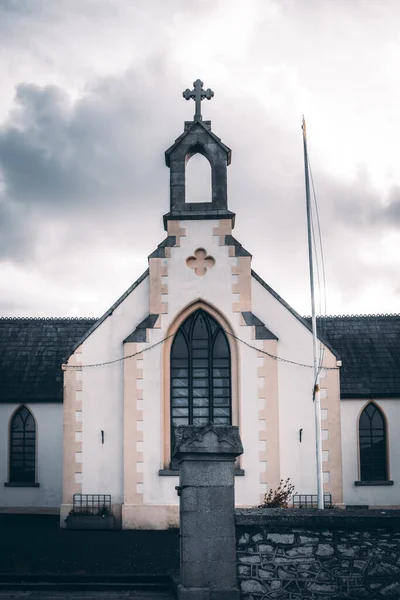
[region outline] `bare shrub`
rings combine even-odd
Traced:
[[[279,486],[276,490],[270,489],[266,494],[265,492],[263,503],[258,508],[289,508],[289,502],[292,497],[295,487],[295,486],[290,483],[290,477],[285,480],[280,480]]]

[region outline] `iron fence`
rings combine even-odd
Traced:
[[[294,508],[318,508],[318,498],[317,494],[295,494],[292,499]],[[324,508],[328,508],[332,506],[332,495],[329,493],[324,493]]]
[[[73,494],[73,512],[77,514],[103,515],[107,515],[111,514],[111,495],[107,494]]]

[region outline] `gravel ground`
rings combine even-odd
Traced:
[[[179,573],[179,530],[155,531],[70,531],[59,528],[59,517],[52,515],[32,515],[0,514],[0,574],[39,574],[43,573],[62,574],[131,574],[170,575]]]

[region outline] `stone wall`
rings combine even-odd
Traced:
[[[284,600],[354,600],[364,598],[371,600],[381,598],[400,599],[400,511],[354,511],[344,510],[310,511],[299,509],[242,509],[236,511],[238,575],[242,600],[265,600],[269,599]]]

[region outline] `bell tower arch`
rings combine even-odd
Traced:
[[[184,131],[171,147],[165,152],[166,165],[170,168],[170,212],[163,216],[165,229],[169,220],[198,219],[234,219],[234,213],[228,210],[227,195],[227,168],[231,161],[231,150],[211,130],[211,121],[203,121],[201,113],[201,100],[206,99],[211,99],[214,94],[211,90],[203,90],[203,84],[200,80],[196,80],[192,91],[186,89],[182,95],[187,99],[194,99],[196,103],[196,112],[192,121],[185,121]],[[202,154],[209,162],[211,169],[211,202],[186,202],[186,166],[190,158],[196,154]]]

